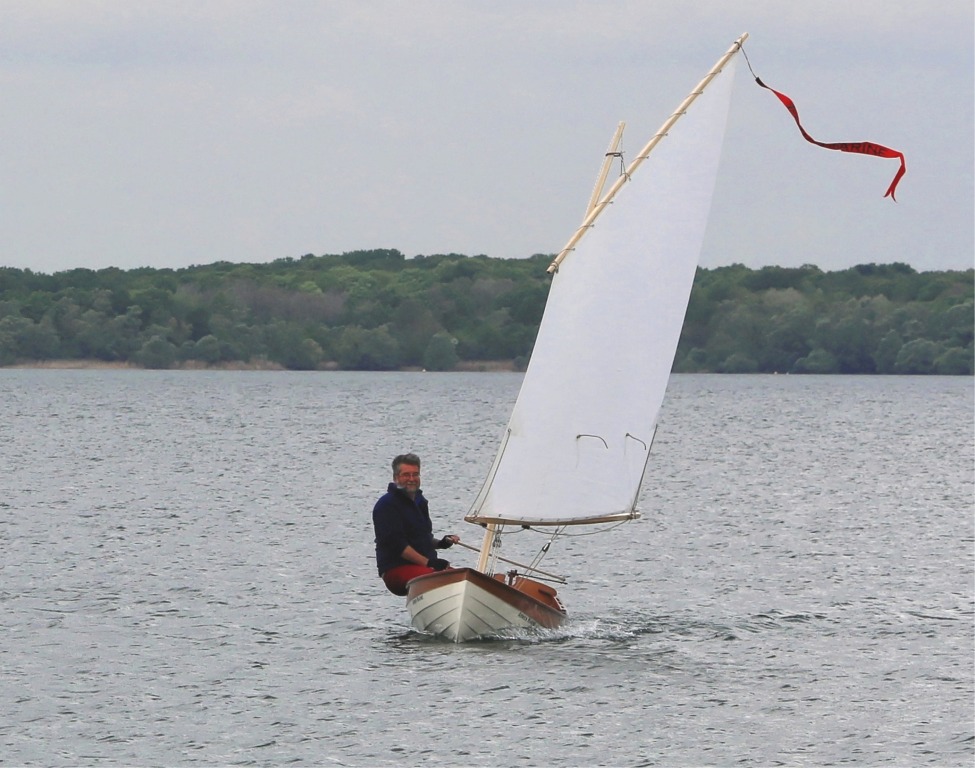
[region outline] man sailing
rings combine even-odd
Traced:
[[[446,535],[438,540],[433,536],[427,501],[420,490],[420,459],[415,453],[397,455],[392,461],[393,479],[384,495],[376,503],[372,513],[375,533],[377,568],[388,590],[397,595],[406,596],[406,582],[420,575],[449,568],[449,562],[438,557],[436,550],[448,548],[461,540],[457,535]]]

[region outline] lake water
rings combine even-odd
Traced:
[[[673,376],[641,501],[644,517],[611,533],[557,541],[543,567],[570,577],[560,591],[571,619],[560,631],[455,645],[412,632],[403,600],[387,593],[375,574],[370,511],[388,481],[390,457],[407,449],[420,453],[436,530],[479,543],[479,530],[461,521],[491,461],[521,379],[519,374],[401,374],[0,370],[0,765],[612,766],[787,765],[971,766],[975,757],[973,641],[973,473],[973,379],[911,377]],[[509,553],[544,542],[527,531],[512,537]],[[454,548],[453,563],[472,565],[475,554]]]

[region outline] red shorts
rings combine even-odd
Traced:
[[[406,584],[414,578],[434,571],[434,569],[421,565],[411,564],[407,564],[390,569],[382,575],[382,579],[389,590],[394,594],[404,597],[407,593]]]

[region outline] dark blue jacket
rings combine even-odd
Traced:
[[[436,557],[431,521],[428,510],[428,504],[421,491],[417,491],[415,499],[411,499],[403,490],[390,483],[386,494],[377,501],[372,513],[376,539],[376,551],[377,565],[380,576],[392,568],[410,563],[399,555],[408,545],[427,558]]]

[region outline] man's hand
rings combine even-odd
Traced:
[[[453,535],[444,535],[440,540],[436,548],[445,549],[450,548],[454,544],[460,541],[459,536]]]
[[[434,569],[436,571],[440,571],[444,570],[449,567],[449,562],[443,559],[437,558],[430,558],[427,563],[427,567]]]

